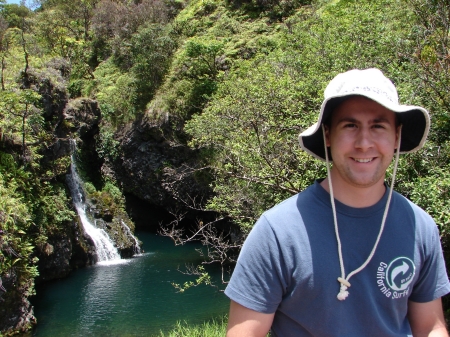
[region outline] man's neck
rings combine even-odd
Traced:
[[[386,188],[383,181],[374,185],[370,187],[358,187],[340,183],[338,179],[336,182],[333,180],[333,194],[335,199],[344,204],[351,207],[358,208],[368,207],[373,205],[377,203],[383,196],[386,190]],[[329,181],[328,176],[320,183],[323,188],[330,194]]]

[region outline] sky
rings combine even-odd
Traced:
[[[21,0],[6,0],[6,3],[9,4],[20,4],[21,2]],[[29,3],[30,4],[33,2],[30,0],[26,0],[25,3],[25,5],[29,7]]]
[[[6,0],[6,3],[9,4],[18,4],[18,6],[21,2],[21,0]],[[34,2],[30,0],[26,0],[25,3],[26,6],[30,8],[31,8],[30,4],[31,4]]]

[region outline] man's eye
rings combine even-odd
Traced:
[[[352,123],[347,123],[349,124],[345,124],[344,127],[345,128],[355,128],[356,126],[356,124]]]
[[[376,124],[372,127],[377,128],[385,129],[383,128],[385,128],[384,125],[378,124]]]

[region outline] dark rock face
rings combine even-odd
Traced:
[[[43,109],[43,116],[46,122],[53,126],[55,139],[53,144],[50,145],[43,154],[42,165],[62,157],[70,155],[70,146],[68,138],[70,131],[64,119],[64,109],[68,101],[68,97],[66,87],[68,81],[69,67],[67,61],[60,59],[56,59],[49,62],[48,67],[43,71],[37,72],[33,70],[30,71],[27,78],[28,82],[28,87],[39,93],[42,97],[41,102]]]
[[[78,98],[69,101],[64,110],[64,119],[71,124],[71,130],[76,132],[81,140],[91,140],[98,132],[98,128],[101,117],[101,113],[97,101],[87,98]]]
[[[7,335],[11,335],[17,332],[24,332],[28,330],[30,326],[35,324],[36,320],[34,316],[33,308],[28,299],[28,295],[26,289],[30,289],[30,283],[34,282],[31,280],[25,283],[20,280],[18,275],[12,272],[2,276],[3,287],[9,290],[6,294],[0,291],[0,321],[1,333]]]
[[[67,277],[70,273],[72,269],[86,266],[94,263],[94,259],[95,249],[92,242],[90,242],[90,238],[83,235],[83,231],[80,224],[76,221],[71,224],[67,223],[66,230],[59,232],[48,238],[48,241],[42,246],[37,248],[37,255],[39,259],[38,265],[39,275],[36,279],[36,283]]]
[[[173,216],[159,206],[150,204],[144,200],[132,194],[125,194],[126,202],[126,209],[127,213],[133,221],[137,228],[144,228],[150,230],[157,231],[161,224],[165,224],[169,223],[173,220]]]
[[[42,281],[66,277],[70,272],[71,268],[70,263],[72,252],[72,243],[69,237],[63,233],[53,236],[55,237],[50,237],[40,250],[38,266],[39,271],[39,275],[35,283]]]
[[[122,156],[113,162],[106,162],[102,170],[113,174],[120,183],[124,191],[135,206],[130,207],[135,213],[139,213],[137,205],[148,204],[147,212],[159,210],[160,214],[154,214],[148,213],[147,217],[166,218],[169,211],[175,210],[185,213],[187,218],[194,217],[199,213],[184,203],[199,197],[207,197],[211,192],[208,186],[208,182],[201,179],[201,175],[193,172],[199,167],[197,153],[186,145],[172,139],[176,138],[170,135],[169,125],[160,125],[145,118],[135,122],[133,126],[122,130],[118,137],[121,143]],[[140,221],[146,228],[155,230],[160,224],[150,220],[145,225]]]

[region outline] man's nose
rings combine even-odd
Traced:
[[[361,127],[358,132],[356,137],[355,146],[360,149],[365,150],[373,146],[373,136],[371,133],[369,128],[367,128]]]

